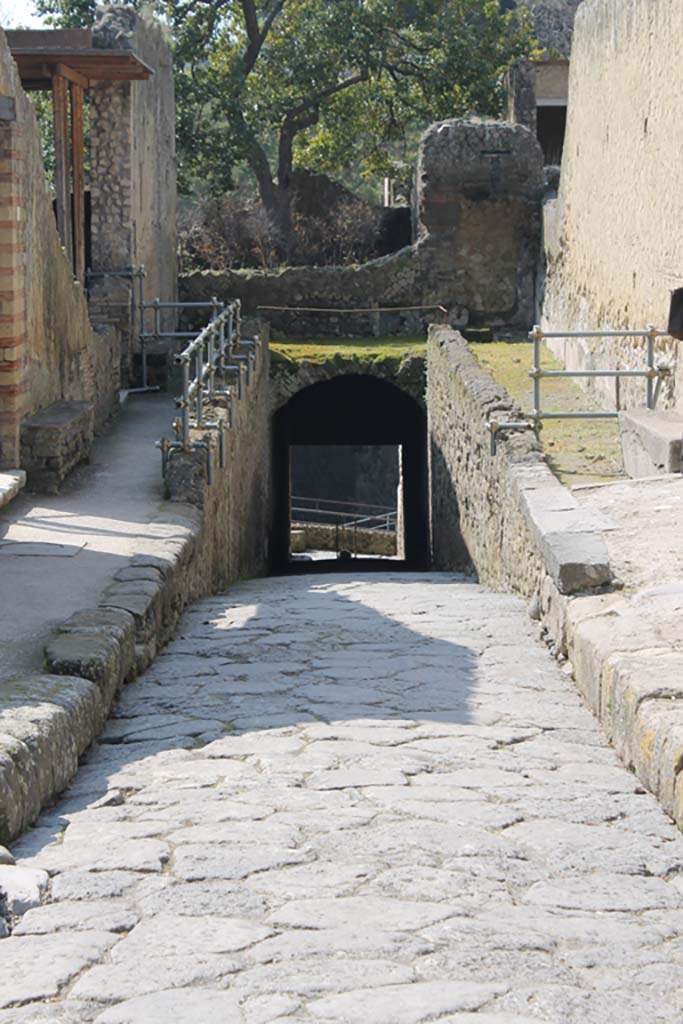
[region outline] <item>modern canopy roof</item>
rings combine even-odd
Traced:
[[[92,47],[92,31],[88,29],[71,30],[14,30],[6,33],[9,46],[25,89],[50,89],[53,75],[61,75],[85,87],[94,81],[125,81],[146,80],[152,76],[153,70],[129,49],[100,49]]]

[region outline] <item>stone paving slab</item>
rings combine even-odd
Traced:
[[[18,865],[4,865],[0,883],[9,893],[34,880],[28,904],[8,919],[13,933],[0,941],[0,1024],[213,1024],[535,1024],[676,1024],[683,1016],[683,837],[608,745],[566,671],[548,656],[522,603],[447,574],[369,577],[315,576],[253,581],[196,604],[182,619],[177,638],[148,671],[123,691],[109,728],[86,758],[69,790],[12,849]]]

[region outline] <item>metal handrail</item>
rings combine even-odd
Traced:
[[[665,363],[655,364],[655,341],[659,338],[668,336],[667,332],[650,325],[643,329],[619,329],[567,331],[544,331],[538,324],[528,335],[533,344],[533,367],[528,373],[533,382],[533,409],[523,421],[503,422],[492,420],[487,423],[490,434],[490,445],[491,455],[496,455],[498,435],[501,431],[512,431],[530,429],[538,432],[543,420],[556,419],[616,419],[619,411],[594,410],[576,411],[543,411],[541,407],[541,381],[545,378],[613,378],[618,382],[623,378],[644,378],[646,382],[646,404],[648,409],[655,409],[663,381],[674,369]],[[541,341],[550,338],[612,338],[616,337],[647,338],[646,354],[647,364],[644,370],[546,370],[541,365]]]
[[[319,525],[336,525],[346,529],[357,528],[388,532],[396,529],[398,514],[395,507],[358,502],[349,502],[327,499],[300,497],[291,498],[290,514],[293,522],[319,523]],[[326,517],[322,522],[317,518],[301,519],[296,516],[311,516]]]
[[[227,305],[214,298],[208,303],[162,303],[157,300],[146,307],[155,309],[155,327],[159,324],[159,311],[165,307],[191,306],[211,308],[214,314],[208,324],[198,332],[192,332],[192,341],[174,357],[175,364],[181,367],[183,393],[174,400],[180,415],[174,420],[175,442],[164,438],[158,444],[162,451],[164,474],[169,459],[174,452],[205,449],[207,453],[208,483],[213,480],[213,440],[192,441],[191,432],[194,428],[217,433],[218,438],[220,466],[225,466],[225,430],[233,427],[234,398],[241,400],[243,396],[242,370],[246,369],[247,383],[251,382],[251,370],[257,366],[257,354],[261,341],[258,337],[253,340],[243,340],[241,336],[241,300],[235,300]],[[204,402],[227,399],[229,412],[227,422],[219,417],[216,422],[205,420]],[[235,383],[227,383],[225,378],[236,375]],[[184,332],[174,332],[173,337],[185,336]],[[246,350],[246,355],[239,351],[243,346]],[[154,337],[165,337],[162,333]]]

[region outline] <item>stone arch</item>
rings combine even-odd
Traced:
[[[393,383],[369,374],[347,373],[316,381],[301,388],[276,409],[273,418],[273,467],[274,513],[271,541],[272,569],[276,572],[287,571],[289,564],[290,447],[299,444],[319,444],[398,445],[402,450],[403,512],[405,557],[404,567],[420,569],[427,567],[429,555],[427,424],[424,406]]]
[[[323,361],[306,360],[294,360],[275,352],[271,352],[271,372],[270,405],[273,414],[300,392],[312,386],[347,376],[362,376],[389,383],[412,398],[424,409],[426,384],[426,358],[422,355],[409,354],[401,356],[391,355],[361,357],[357,356],[349,357],[341,351],[331,358]]]

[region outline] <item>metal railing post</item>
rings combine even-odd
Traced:
[[[530,375],[533,380],[533,409],[532,414],[537,424],[540,420],[541,412],[541,359],[540,344],[543,337],[543,332],[540,325],[535,325],[531,333],[530,331],[530,337],[533,343],[533,369]]]
[[[214,326],[210,332],[207,345],[208,371],[208,395],[210,400],[214,398],[215,384],[215,337],[216,327]]]
[[[183,391],[181,415],[182,419],[182,443],[184,448],[188,450],[190,442],[189,411],[189,393],[190,371],[189,358],[183,358],[182,363],[182,387]]]
[[[203,386],[202,381],[204,364],[203,353],[203,344],[198,346],[195,356],[195,377],[196,383],[195,406],[195,417],[197,427],[201,427],[203,420]]]
[[[223,317],[220,321],[218,329],[218,360],[220,372],[223,371],[225,363],[225,320]]]
[[[654,325],[647,325],[647,368],[646,393],[647,409],[654,409],[654,377],[658,375],[654,364],[655,342],[658,332]]]

